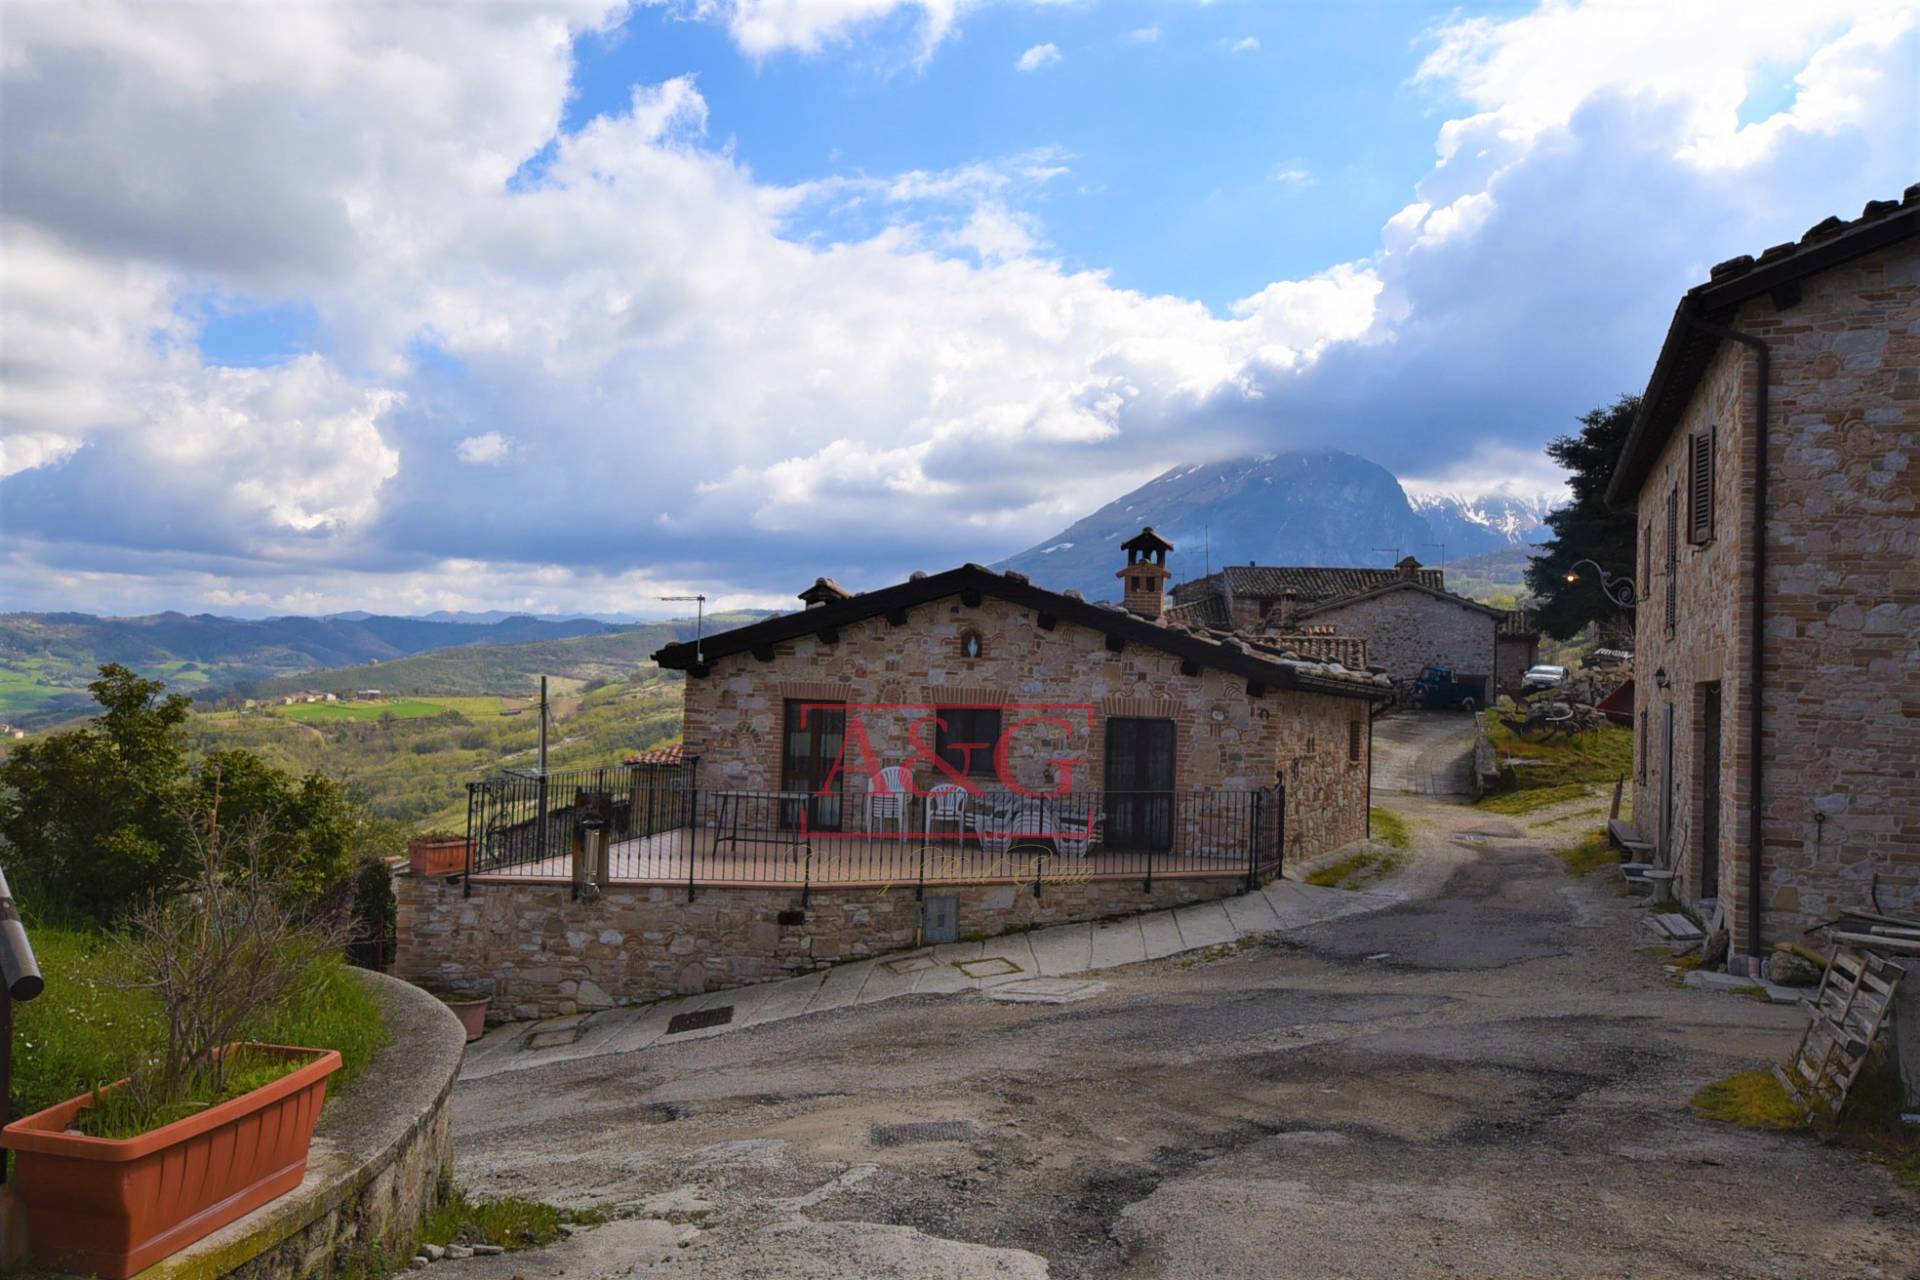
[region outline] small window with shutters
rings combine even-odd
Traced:
[[[1358,763],[1362,758],[1363,727],[1360,721],[1353,720],[1349,722],[1348,747],[1348,757],[1350,762]]]
[[[1688,491],[1688,539],[1691,545],[1701,546],[1713,539],[1713,457],[1714,433],[1709,431],[1690,434],[1688,441],[1687,487]]]

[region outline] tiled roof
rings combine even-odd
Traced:
[[[1422,581],[1416,582],[1396,578],[1356,594],[1330,598],[1301,609],[1293,615],[1293,620],[1301,620],[1341,608],[1360,601],[1402,590],[1420,593],[1498,618],[1504,617],[1503,611]]]
[[[1356,568],[1342,567],[1238,565],[1225,567],[1217,573],[1176,586],[1172,591],[1176,604],[1186,605],[1208,595],[1218,595],[1222,580],[1234,598],[1277,600],[1291,587],[1302,605],[1366,592],[1401,580],[1398,568]],[[1418,582],[1436,589],[1443,589],[1444,573],[1438,568],[1418,568]]]
[[[627,757],[625,763],[633,765],[671,767],[682,764],[683,743],[677,743],[654,748]]]
[[[1900,201],[1870,201],[1854,221],[1830,217],[1808,229],[1799,240],[1771,246],[1757,257],[1743,254],[1712,267],[1709,280],[1690,289],[1680,300],[1606,495],[1607,502],[1622,506],[1636,499],[1640,486],[1671,435],[1723,338],[1702,328],[1700,322],[1726,324],[1739,304],[1768,293],[1778,307],[1789,307],[1798,300],[1801,280],[1920,234],[1920,182],[1906,188]]]
[[[1189,603],[1172,605],[1165,612],[1165,616],[1170,623],[1192,627],[1211,629],[1230,630],[1232,626],[1230,613],[1225,600],[1220,594],[1204,594]]]
[[[1263,687],[1306,690],[1374,700],[1391,687],[1385,680],[1319,663],[1291,660],[1252,650],[1237,636],[1144,619],[1114,605],[1093,604],[1074,594],[1057,593],[1034,586],[1023,573],[994,571],[974,563],[934,575],[916,574],[903,583],[710,635],[698,644],[686,642],[665,646],[652,655],[658,666],[706,677],[714,659],[747,652],[770,659],[778,643],[812,636],[834,642],[840,626],[880,615],[903,621],[910,607],[957,596],[963,604],[974,604],[987,595],[1036,611],[1043,629],[1065,622],[1104,633],[1117,643],[1139,643],[1190,662],[1234,674]]]

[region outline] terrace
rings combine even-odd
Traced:
[[[890,790],[859,775],[845,775],[834,792],[756,791],[701,786],[695,760],[670,766],[636,763],[593,770],[499,775],[469,787],[467,882],[571,882],[577,894],[590,885],[670,885],[684,887],[691,898],[700,887],[794,886],[805,894],[814,887],[924,887],[937,885],[1137,880],[1149,894],[1156,880],[1233,877],[1256,883],[1279,873],[1284,829],[1284,795],[1280,790],[1027,793],[986,786],[951,787],[930,795]]]

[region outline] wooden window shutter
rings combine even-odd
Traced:
[[[1348,747],[1348,758],[1350,762],[1359,762],[1362,757],[1362,723],[1357,720],[1349,720]]]
[[[1688,539],[1692,545],[1703,545],[1713,539],[1713,432],[1697,432],[1689,436],[1688,479]]]
[[[1677,485],[1670,491],[1667,510],[1665,604],[1665,628],[1670,635],[1675,629],[1677,618],[1677,581],[1679,522],[1679,489]]]

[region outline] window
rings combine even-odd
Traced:
[[[1677,618],[1677,576],[1679,533],[1679,490],[1677,484],[1670,492],[1667,508],[1665,606],[1665,629],[1669,636],[1675,632]]]
[[[1690,434],[1688,442],[1688,541],[1696,547],[1711,542],[1713,535],[1713,431]]]
[[[1349,762],[1356,763],[1362,759],[1362,725],[1359,720],[1349,721],[1348,746],[1348,756]]]
[[[1652,560],[1654,541],[1654,526],[1650,519],[1644,528],[1641,543],[1641,569],[1638,599],[1643,602],[1650,597],[1652,586]]]
[[[846,723],[845,705],[789,699],[784,703],[785,727],[782,775],[782,792],[805,794],[806,800],[786,800],[781,802],[780,825],[787,829],[839,830],[843,773],[838,776],[833,792],[822,794],[843,751]]]
[[[1002,731],[1002,711],[998,708],[939,708],[935,737],[935,754],[961,776],[975,778],[995,776],[994,752]]]

